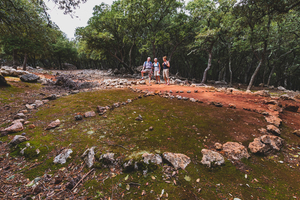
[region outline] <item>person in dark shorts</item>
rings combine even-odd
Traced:
[[[170,83],[169,76],[169,72],[170,64],[168,60],[167,62],[167,58],[165,55],[163,58],[163,64],[162,62],[163,70],[163,76],[166,83],[168,86]]]

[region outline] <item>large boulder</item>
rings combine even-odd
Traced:
[[[187,156],[183,154],[177,153],[166,152],[164,153],[163,154],[163,158],[169,162],[173,165],[175,169],[185,169],[187,166],[191,161],[191,159]]]
[[[211,150],[206,149],[202,149],[201,152],[203,155],[201,162],[202,164],[207,165],[209,166],[207,167],[211,167],[213,165],[221,165],[225,163],[224,157],[219,153]]]
[[[5,78],[4,79],[4,75],[3,77],[1,73],[0,74],[0,86],[10,86],[7,82]]]
[[[40,77],[34,74],[26,74],[24,75],[23,75],[20,77],[21,81],[26,82],[33,82],[31,83],[37,82],[40,78]]]
[[[248,152],[246,147],[236,142],[228,142],[224,144],[223,145],[223,150],[228,157],[229,158],[235,160],[239,160],[243,158],[249,158],[250,156]]]
[[[25,136],[19,135],[15,135],[13,139],[9,142],[9,145],[14,146],[25,141],[27,141],[27,138]]]
[[[249,144],[249,148],[252,153],[256,153],[267,154],[275,150],[279,151],[284,144],[284,140],[281,138],[277,136],[269,135],[264,135],[260,137],[254,139],[254,141]]]
[[[71,153],[74,152],[70,149],[64,149],[59,155],[55,157],[53,162],[56,164],[57,163],[63,164],[66,163],[67,158],[69,158]]]

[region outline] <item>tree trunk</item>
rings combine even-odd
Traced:
[[[13,49],[13,68],[17,69],[17,50],[15,49]]]
[[[250,90],[253,84],[255,78],[262,64],[263,60],[263,57],[259,62],[259,63],[254,72],[252,76],[251,77],[249,84],[247,88],[247,91],[251,91]]]
[[[229,42],[228,47],[229,61],[228,65],[229,65],[230,80],[229,86],[231,87],[232,85],[232,73],[231,58],[231,45]]]
[[[201,83],[205,84],[204,83],[206,82],[207,78],[207,73],[210,68],[211,68],[212,54],[212,48],[211,48],[208,53],[209,53],[208,64],[206,69],[205,69]]]
[[[27,58],[28,56],[26,52],[24,56],[23,66],[23,70],[26,71],[27,70],[27,66],[26,68],[27,64]]]

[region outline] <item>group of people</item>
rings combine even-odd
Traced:
[[[149,58],[148,56],[147,61],[144,62],[142,72],[141,70],[142,79],[144,79],[144,74],[148,74],[149,76],[149,85],[151,78],[153,69],[154,67],[154,75],[156,79],[156,84],[159,84],[160,82],[160,76],[161,66],[159,62],[158,63],[157,58],[154,58],[154,62],[152,64],[150,56]],[[169,72],[170,64],[168,60],[167,62],[167,58],[165,55],[163,58],[162,68],[163,66],[163,77],[165,81],[165,84],[169,85],[170,84],[169,77]]]

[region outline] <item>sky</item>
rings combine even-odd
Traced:
[[[112,4],[113,0],[89,0],[85,3],[80,4],[80,7],[76,9],[73,15],[78,17],[75,17],[72,18],[70,14],[66,14],[66,15],[63,14],[63,10],[59,10],[57,5],[50,0],[50,1],[46,0],[45,2],[49,9],[48,12],[50,15],[52,21],[56,23],[59,27],[61,31],[62,31],[66,34],[69,39],[75,38],[74,35],[75,31],[77,27],[85,27],[90,17],[92,17],[93,12],[93,8],[95,5],[99,5],[103,2],[110,5]],[[191,0],[185,0],[185,3],[189,2]]]
[[[86,26],[88,21],[91,16],[92,18],[93,8],[95,5],[99,5],[103,2],[110,5],[112,4],[113,0],[89,0],[85,3],[80,5],[80,7],[76,9],[74,15],[79,17],[78,18],[74,17],[72,18],[70,14],[66,14],[66,15],[63,14],[63,10],[59,10],[57,5],[56,5],[51,1],[45,1],[45,2],[49,9],[48,12],[50,15],[52,21],[56,23],[63,32],[66,33],[67,37],[70,39],[74,38],[75,29],[78,27],[82,27]]]

